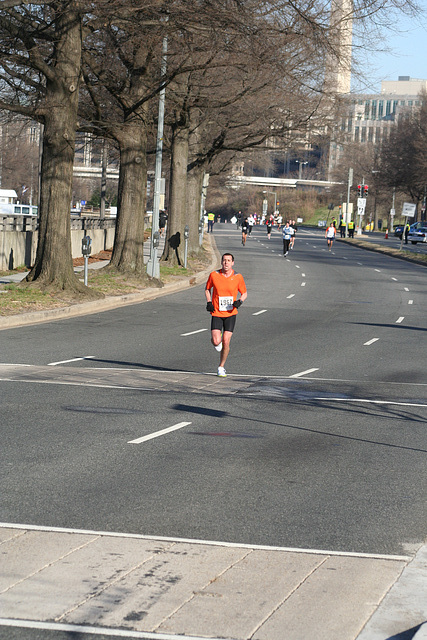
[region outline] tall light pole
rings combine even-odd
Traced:
[[[302,169],[303,165],[307,165],[308,163],[308,161],[302,161],[296,160],[296,161],[299,165],[299,180],[303,179],[302,178]]]
[[[270,194],[274,195],[275,201],[274,199],[274,204],[273,215],[274,215],[276,210],[277,204],[277,196],[276,192],[271,191],[263,190],[263,194]]]
[[[157,253],[159,242],[159,217],[162,164],[162,157],[165,103],[165,87],[163,84],[159,97],[159,106],[157,135],[156,152],[155,175],[154,200],[153,205],[152,224],[150,246],[150,256],[147,265],[147,274],[154,278],[160,279],[160,268]],[[163,79],[166,75],[167,53],[167,35],[163,39],[161,72]]]

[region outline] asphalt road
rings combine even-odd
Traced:
[[[426,528],[427,385],[425,336],[426,268],[336,242],[330,253],[321,232],[300,230],[294,249],[286,259],[281,254],[281,238],[277,231],[269,242],[263,229],[256,229],[244,248],[234,225],[215,225],[215,236],[219,250],[232,250],[236,256],[235,268],[244,274],[249,294],[239,313],[225,380],[215,377],[219,357],[209,342],[209,317],[205,310],[203,287],[196,287],[164,298],[93,315],[0,332],[1,366],[2,451],[1,456],[1,521],[6,522],[315,549],[380,553],[409,553],[425,540]],[[154,433],[160,437],[133,442]]]

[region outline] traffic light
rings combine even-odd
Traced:
[[[367,197],[368,195],[368,185],[364,185],[364,196]]]
[[[358,188],[358,197],[362,197],[362,185],[359,184],[357,188]]]

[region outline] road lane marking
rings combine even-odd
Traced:
[[[295,268],[300,269],[300,266],[299,265],[295,265]]]
[[[112,637],[139,640],[205,640],[205,638],[199,636],[173,635],[170,634],[142,632],[129,630],[113,629],[107,627],[71,624],[60,622],[46,622],[16,619],[6,619],[0,618],[0,624],[3,626],[52,631],[68,633],[74,637],[77,633],[79,637],[83,637],[83,634],[110,636]],[[212,640],[220,640],[217,638],[212,638]]]
[[[296,295],[294,294],[289,294],[291,295],[287,296],[287,299],[290,299],[294,297]]]
[[[128,444],[139,444],[161,436],[163,435],[180,429],[191,424],[191,422],[180,422],[180,423],[156,432],[150,434],[146,436],[141,437],[128,442]]]
[[[49,362],[47,366],[53,366],[79,361],[83,361],[83,360],[95,358],[95,356],[85,356],[83,357],[79,357],[62,361],[54,362],[50,363]]]
[[[375,269],[375,271],[380,273],[382,271],[379,269]]]
[[[102,536],[129,539],[159,541],[157,540],[178,543],[190,543],[204,546],[205,545],[229,548],[242,548],[258,550],[281,551],[299,553],[319,554],[342,557],[349,557],[387,559],[409,561],[413,559],[411,556],[404,556],[375,554],[359,552],[351,552],[315,549],[311,549],[273,546],[213,540],[156,536],[133,533],[128,533],[55,527],[26,524],[0,522],[0,528],[5,528],[18,530],[41,531],[46,532],[91,535]],[[14,623],[16,619],[0,619],[2,625],[5,620]],[[157,640],[162,637],[158,634],[153,634]],[[199,640],[192,635],[190,640]],[[113,635],[117,635],[117,629],[114,629]],[[128,629],[124,633],[129,633]]]
[[[201,329],[186,333],[180,335],[184,337],[192,335],[203,332],[207,331],[207,329],[205,328],[203,329]]]
[[[318,368],[313,368],[288,376],[291,378],[298,378],[305,375],[312,373],[319,370]]]
[[[394,281],[398,281],[397,278],[394,277],[390,278]]]
[[[264,313],[268,311],[266,309],[262,309],[264,310],[261,310],[252,314],[254,316],[256,316]]]
[[[427,407],[427,404],[417,403],[411,403],[398,401],[380,400],[376,400],[357,398],[342,398],[318,397],[314,400],[325,401],[329,401],[355,402],[364,403],[396,405],[400,406],[424,408]]]
[[[404,319],[404,317],[399,317],[396,321],[396,323],[401,323]]]
[[[301,277],[306,277],[305,273],[300,274],[303,276]]]
[[[407,292],[409,292],[409,288],[408,287],[404,287],[404,291]]]
[[[374,338],[364,343],[364,345],[368,346],[374,343],[380,339],[378,338]]]
[[[414,304],[413,303],[413,300],[409,300],[408,303],[410,305]]]
[[[306,284],[306,282],[302,282],[301,285],[303,288]]]

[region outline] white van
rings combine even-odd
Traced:
[[[6,203],[0,203],[0,215],[14,216],[19,215],[33,216],[37,216],[38,212],[38,207],[36,206],[20,204]]]

